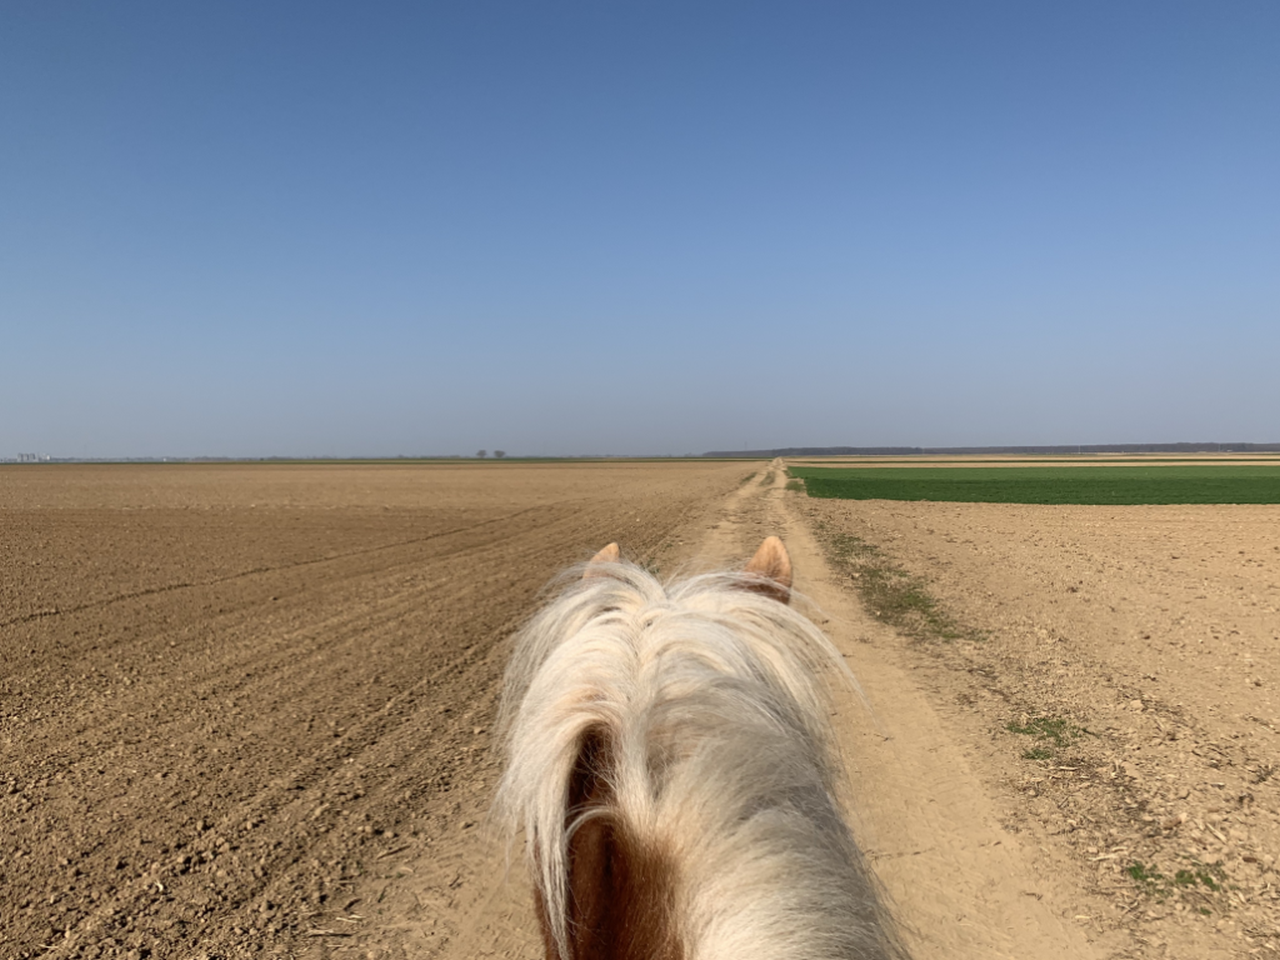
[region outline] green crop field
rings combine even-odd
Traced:
[[[896,468],[818,467],[792,467],[789,474],[804,481],[809,496],[821,498],[1043,504],[1135,505],[1139,504],[1280,504],[1280,463],[1273,465],[1244,464],[1101,467],[1016,467],[994,468],[946,467]]]

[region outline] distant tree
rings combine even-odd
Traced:
[[[486,450],[482,449],[477,452],[476,456],[479,458],[486,458],[488,454]]]
[[[502,450],[494,450],[494,457],[500,459],[506,457],[506,452]]]

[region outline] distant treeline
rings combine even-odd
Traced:
[[[702,455],[711,458],[767,458],[780,457],[864,456],[975,455],[1008,454],[1019,455],[1135,454],[1160,453],[1190,454],[1195,453],[1249,453],[1280,452],[1280,443],[1247,443],[1182,442],[1177,443],[1016,446],[934,447],[799,447],[741,451],[714,451]]]

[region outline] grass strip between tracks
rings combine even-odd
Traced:
[[[814,522],[814,530],[830,561],[837,571],[850,578],[868,611],[878,619],[914,639],[924,641],[983,640],[984,632],[966,627],[955,620],[929,591],[926,580],[909,573],[895,563],[876,546],[863,539],[829,527],[823,520]]]

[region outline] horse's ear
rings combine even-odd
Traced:
[[[599,565],[618,562],[620,554],[618,544],[613,542],[601,549],[589,562],[583,574],[583,579],[607,575],[599,569]]]
[[[765,539],[743,571],[756,576],[746,584],[749,589],[762,593],[785,604],[789,603],[791,593],[792,571],[789,556],[781,540],[774,535]]]

